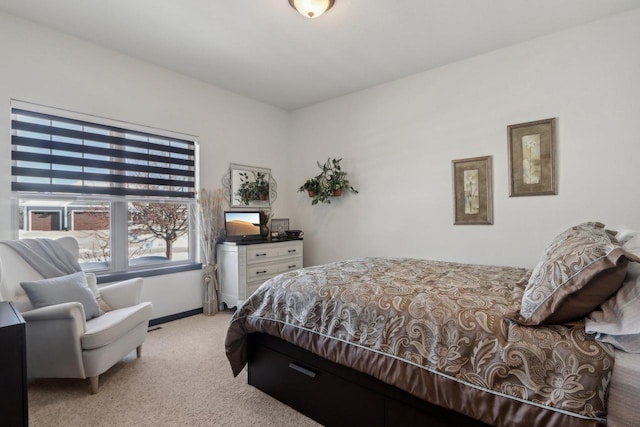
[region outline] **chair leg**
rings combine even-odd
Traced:
[[[93,377],[89,377],[89,382],[90,380],[89,386],[89,390],[90,394],[97,394],[99,386],[99,376],[95,376]]]
[[[136,347],[136,357],[139,358],[141,357],[142,353],[142,345],[140,345]]]

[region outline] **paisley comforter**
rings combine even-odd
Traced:
[[[492,425],[542,425],[589,426],[605,424],[607,391],[614,361],[614,350],[610,345],[598,342],[587,336],[581,323],[537,327],[523,326],[509,319],[509,315],[518,311],[524,288],[532,271],[518,268],[472,265],[412,259],[367,258],[340,262],[289,272],[267,281],[237,310],[231,322],[226,339],[226,352],[236,376],[247,362],[246,335],[253,332],[264,332],[295,344],[331,361],[363,372],[430,402],[462,413]]]

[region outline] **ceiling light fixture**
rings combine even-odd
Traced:
[[[320,16],[332,7],[334,3],[334,0],[288,0],[290,5],[295,9],[302,15],[308,18],[315,18]]]

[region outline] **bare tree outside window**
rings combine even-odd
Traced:
[[[140,245],[151,244],[156,240],[160,240],[164,242],[165,258],[172,261],[174,255],[173,252],[174,243],[181,237],[187,234],[189,230],[189,208],[187,204],[171,203],[143,202],[131,202],[128,204],[129,226],[129,238]]]
[[[92,231],[86,232],[91,238],[89,241],[91,246],[82,249],[80,255],[82,262],[93,263],[108,263],[110,260],[110,239],[109,230],[94,230]]]

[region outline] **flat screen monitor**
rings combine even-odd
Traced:
[[[224,213],[225,221],[226,240],[231,241],[240,241],[263,240],[260,230],[260,211],[250,211],[234,212],[228,211]]]

